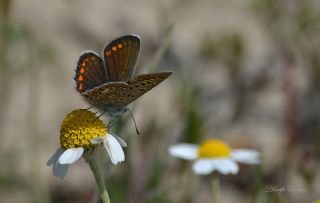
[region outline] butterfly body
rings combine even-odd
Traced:
[[[125,35],[109,43],[103,50],[103,60],[99,55],[92,51],[83,52],[80,57],[78,62],[75,79],[77,86],[77,91],[86,98],[89,103],[113,117],[126,110],[126,106],[156,86],[172,74],[172,72],[165,72],[150,74],[145,74],[132,77],[134,72],[137,59],[140,47],[140,38],[135,35]]]

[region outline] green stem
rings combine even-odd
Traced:
[[[104,179],[95,160],[93,156],[89,157],[90,156],[86,157],[86,160],[89,165],[92,172],[94,176],[99,189],[101,200],[102,198],[103,203],[110,203],[110,201],[109,196],[104,183]]]
[[[212,203],[217,203],[219,202],[220,190],[219,178],[219,174],[214,173],[212,176]]]

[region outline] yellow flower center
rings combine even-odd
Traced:
[[[78,109],[73,111],[66,116],[61,125],[60,136],[60,144],[63,149],[82,147],[85,148],[89,148],[95,146],[89,141],[93,138],[101,136],[103,137],[107,135],[106,125],[92,112],[87,110],[82,109]]]
[[[201,144],[198,150],[198,157],[201,158],[216,158],[229,157],[231,153],[231,149],[228,145],[221,141],[217,139],[210,139]]]

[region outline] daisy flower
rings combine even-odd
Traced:
[[[66,116],[61,125],[60,136],[60,146],[47,163],[48,167],[52,165],[52,169],[53,175],[62,179],[64,178],[67,173],[69,166],[76,161],[82,156],[84,157],[87,162],[89,162],[90,156],[94,156],[96,147],[103,145],[105,149],[109,155],[112,163],[116,164],[125,160],[124,152],[123,151],[121,145],[125,147],[126,143],[120,138],[112,135],[108,133],[105,125],[93,112],[86,110],[82,109],[78,109],[73,111]]]
[[[210,174],[215,171],[219,172],[222,174],[235,174],[239,172],[239,167],[237,163],[254,164],[260,164],[259,154],[256,150],[242,149],[233,149],[225,143],[220,140],[216,139],[210,139],[200,144],[202,145],[186,144],[185,143],[174,145],[169,148],[169,152],[172,156],[187,160],[195,160],[193,166],[193,170],[196,174],[205,175]]]

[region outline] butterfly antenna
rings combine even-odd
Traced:
[[[128,107],[127,109],[129,112],[134,122],[136,130],[137,135],[140,135],[140,133],[137,126],[135,119],[132,113]]]
[[[91,106],[87,108],[84,110],[88,110],[92,108]]]

